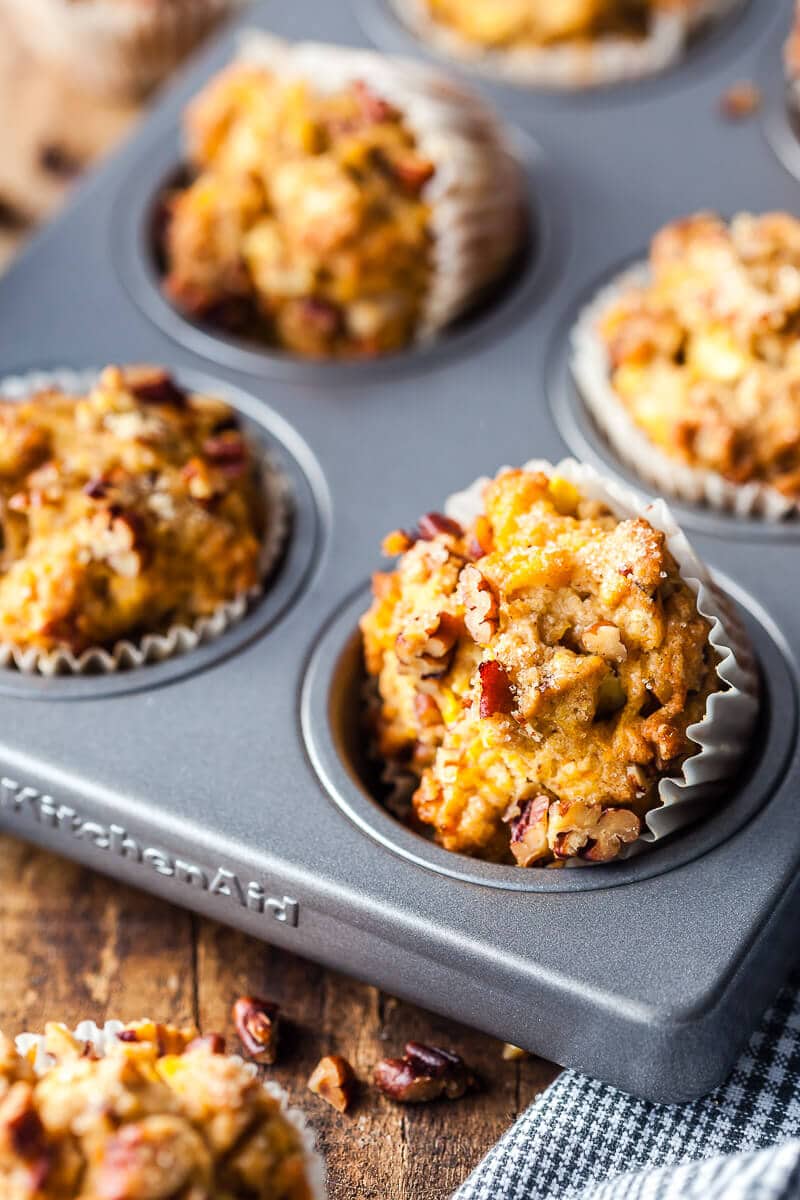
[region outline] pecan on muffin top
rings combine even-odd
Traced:
[[[53,388],[20,401],[0,401],[0,527],[0,642],[45,653],[62,649],[75,654],[195,622],[258,585],[265,515],[260,469],[230,407],[215,398],[188,393],[158,367],[108,368],[87,395],[73,395]]]
[[[709,695],[719,688],[709,622],[698,613],[694,594],[682,579],[662,533],[642,518],[620,520],[602,503],[584,498],[572,483],[537,471],[505,471],[485,487],[483,511],[468,528],[436,513],[423,518],[415,535],[394,533],[385,541],[385,552],[402,555],[396,570],[374,576],[374,603],[361,622],[367,672],[376,679],[380,702],[372,719],[380,756],[412,776],[414,816],[445,848],[489,860],[536,867],[577,857],[606,862],[639,836],[643,815],[659,804],[658,783],[696,750],[686,730],[703,717]]]

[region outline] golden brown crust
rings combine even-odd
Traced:
[[[281,1105],[239,1061],[224,1056],[214,1038],[198,1038],[197,1031],[141,1022],[126,1028],[102,1058],[59,1025],[48,1025],[44,1046],[55,1061],[42,1072],[35,1072],[28,1060],[15,1052],[13,1044],[0,1037],[0,1190],[5,1200],[245,1200],[313,1200],[301,1136],[282,1112]]]
[[[402,114],[359,82],[328,95],[316,94],[312,81],[280,80],[262,66],[239,63],[216,77],[190,107],[186,122],[195,181],[170,199],[165,244],[166,290],[176,304],[191,315],[247,333],[307,357],[368,356],[398,349],[413,340],[431,278],[430,213],[421,193],[436,169],[420,152]]]
[[[662,452],[685,465],[714,471],[734,483],[758,482],[775,488],[791,499],[800,498],[800,354],[797,334],[800,317],[800,221],[787,214],[738,215],[729,225],[713,214],[701,213],[672,223],[657,233],[651,245],[649,283],[627,289],[602,317],[598,330],[607,347],[614,390],[633,420]]]
[[[705,713],[707,697],[718,687],[708,622],[698,614],[694,595],[680,577],[662,534],[642,518],[619,520],[599,503],[584,499],[568,481],[527,471],[508,471],[486,486],[484,512],[468,530],[428,517],[394,572],[375,576],[373,606],[361,621],[367,671],[377,679],[381,702],[375,730],[382,758],[406,767],[418,781],[413,803],[416,816],[446,848],[488,859],[542,865],[578,855],[596,861],[612,858],[639,833],[641,817],[658,803],[657,781],[676,771],[693,749],[685,730]]]
[[[52,390],[19,402],[0,402],[0,529],[0,641],[45,652],[63,648],[78,655],[89,647],[111,647],[120,639],[164,632],[173,624],[190,624],[257,585],[264,517],[259,468],[230,408],[218,400],[185,393],[160,368],[107,369],[89,395],[75,396]]]

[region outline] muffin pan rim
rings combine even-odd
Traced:
[[[780,163],[796,179],[800,180],[800,107],[792,114],[789,99],[790,89],[783,66],[783,47],[789,32],[788,28],[778,24],[766,42],[757,61],[754,80],[761,94],[759,121],[765,139]],[[780,70],[776,70],[776,60],[780,65]]]
[[[506,130],[521,167],[528,222],[527,241],[502,278],[474,307],[437,336],[390,354],[360,361],[308,359],[232,336],[185,316],[164,294],[152,244],[152,226],[155,209],[170,180],[186,169],[181,147],[165,139],[155,147],[143,145],[141,159],[147,159],[147,172],[138,160],[128,172],[127,186],[119,193],[111,213],[113,267],[138,308],[174,342],[214,365],[281,382],[338,387],[368,386],[387,379],[444,368],[454,358],[463,357],[490,340],[501,340],[546,301],[547,285],[558,265],[570,256],[570,233],[563,194],[552,159],[538,140],[526,130],[505,121]]]
[[[704,855],[729,838],[763,809],[781,783],[791,754],[797,721],[797,672],[777,631],[759,603],[717,570],[713,576],[727,594],[735,597],[759,656],[762,712],[754,733],[753,757],[746,758],[747,790],[757,790],[760,797],[736,805],[742,793],[720,799],[720,808],[698,823],[631,858],[606,865],[556,870],[497,865],[447,850],[401,824],[369,791],[337,733],[338,719],[331,715],[339,691],[347,701],[348,682],[340,679],[349,659],[360,652],[359,616],[367,610],[372,593],[365,584],[342,603],[316,637],[314,649],[305,668],[300,703],[300,717],[307,755],[326,793],[358,829],[388,851],[426,869],[474,885],[520,892],[581,892],[626,885],[666,873]],[[776,675],[767,682],[767,665],[766,658]],[[776,711],[781,711],[781,721],[773,719]],[[348,688],[358,694],[351,681]]]
[[[162,661],[106,673],[60,674],[48,678],[38,673],[27,674],[11,667],[0,667],[0,694],[28,700],[84,700],[152,690],[214,666],[217,662],[246,648],[255,639],[267,635],[290,610],[308,584],[320,554],[323,513],[329,504],[320,488],[322,476],[311,450],[281,416],[234,384],[221,381],[200,371],[180,366],[167,368],[177,381],[192,391],[220,397],[244,417],[244,428],[272,455],[288,486],[288,527],[283,546],[262,593],[249,604],[243,616],[220,635]],[[101,367],[82,365],[56,368],[22,367],[0,375],[0,386],[10,380],[54,374],[61,370],[79,377],[99,374]]]

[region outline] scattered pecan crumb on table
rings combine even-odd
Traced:
[[[720,101],[720,111],[722,116],[731,121],[744,120],[755,114],[761,106],[762,98],[760,89],[750,81],[742,81],[728,88],[723,94]]]

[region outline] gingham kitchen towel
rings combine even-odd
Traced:
[[[776,999],[727,1082],[701,1100],[686,1105],[664,1106],[645,1102],[574,1072],[566,1071],[533,1104],[486,1157],[452,1200],[800,1200],[800,975]]]

